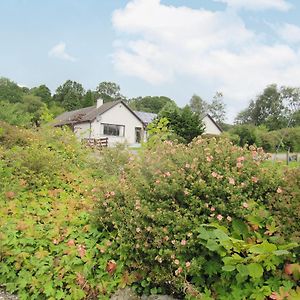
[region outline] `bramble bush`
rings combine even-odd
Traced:
[[[17,293],[20,299],[98,299],[108,299],[110,294],[123,282],[123,268],[121,263],[115,264],[118,259],[118,250],[113,235],[100,231],[92,224],[90,215],[96,199],[95,195],[98,179],[97,171],[91,168],[93,163],[91,154],[78,143],[70,132],[59,129],[44,128],[38,131],[32,131],[10,126],[1,122],[0,127],[0,282],[7,291]],[[108,253],[107,249],[111,249],[114,254]]]
[[[235,146],[225,139],[204,139],[198,138],[188,145],[178,144],[169,141],[158,143],[130,160],[115,183],[103,183],[99,196],[98,206],[95,212],[99,230],[114,234],[120,247],[120,260],[127,268],[130,280],[137,292],[149,294],[168,293],[189,299],[267,299],[299,299],[300,291],[296,287],[299,282],[298,246],[290,239],[291,235],[282,228],[280,205],[276,206],[283,193],[286,200],[291,200],[293,195],[285,191],[287,182],[280,171],[273,168],[266,168],[260,163],[267,157],[262,149],[252,147],[248,149]],[[283,212],[288,219],[289,210]],[[294,200],[294,205],[300,207]]]

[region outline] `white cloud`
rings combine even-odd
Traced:
[[[277,10],[286,11],[290,9],[292,7],[290,3],[285,0],[213,0],[216,2],[221,2],[226,4],[230,7],[235,8],[241,9],[239,8],[250,10],[260,10],[273,9]]]
[[[156,85],[168,82],[175,82],[178,77],[187,79],[192,78],[202,84],[215,89],[224,93],[231,117],[247,105],[248,101],[262,90],[267,84],[276,83],[282,85],[297,85],[300,77],[300,50],[295,49],[284,43],[278,41],[272,45],[265,43],[260,35],[248,29],[242,19],[234,11],[228,10],[215,12],[203,9],[193,9],[185,7],[174,7],[161,4],[159,0],[132,0],[122,9],[115,11],[112,19],[114,28],[118,33],[119,40],[115,45],[113,60],[115,68],[121,73],[139,78]],[[184,81],[179,83],[184,87]],[[278,3],[283,2],[271,0]]]
[[[66,45],[64,42],[60,42],[51,49],[48,53],[49,56],[52,57],[58,58],[64,60],[72,61],[72,62],[76,60],[75,58],[66,52]]]
[[[300,43],[300,27],[297,26],[292,24],[286,23],[285,23],[276,30],[281,38],[289,43],[295,44]]]

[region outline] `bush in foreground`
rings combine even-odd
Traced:
[[[20,299],[101,299],[108,299],[110,294],[121,284],[122,264],[116,266],[113,261],[118,259],[118,252],[112,236],[97,230],[91,223],[90,213],[95,201],[95,187],[99,177],[91,166],[93,162],[91,157],[80,145],[70,133],[65,131],[45,128],[37,132],[27,130],[1,123],[0,128],[0,231],[0,285],[4,286],[7,291],[17,293]],[[114,250],[114,255],[108,254],[107,248]]]
[[[283,290],[290,297],[294,294],[299,298],[299,292],[291,289],[297,285],[298,264],[293,265],[293,271],[285,272],[284,266],[290,266],[296,260],[295,251],[296,244],[288,243],[289,236],[277,228],[280,212],[274,213],[270,207],[276,197],[281,194],[286,183],[278,171],[262,167],[260,163],[265,157],[263,151],[254,147],[249,150],[234,146],[226,140],[205,139],[197,139],[187,146],[169,142],[161,143],[130,161],[114,186],[104,184],[96,212],[99,229],[115,235],[120,246],[121,256],[129,272],[130,283],[136,281],[135,287],[139,292],[150,293],[174,293],[182,297],[204,299],[264,299],[271,294],[274,300]]]

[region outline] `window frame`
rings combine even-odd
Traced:
[[[106,123],[101,123],[102,126],[103,124],[103,132],[102,134],[106,136],[121,137],[125,137],[125,125],[114,124]],[[110,134],[106,133],[105,132],[105,126],[114,126],[119,127],[118,129],[119,131],[119,135]],[[122,130],[120,130],[120,128],[124,128],[123,129],[123,135],[120,135],[120,132],[122,132]]]

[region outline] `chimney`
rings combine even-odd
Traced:
[[[98,108],[103,105],[103,99],[99,98],[97,100],[96,108]]]

